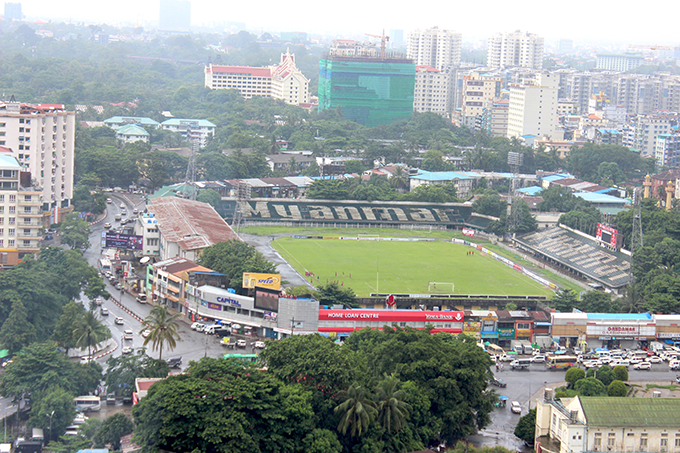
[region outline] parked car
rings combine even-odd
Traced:
[[[246,340],[242,339],[239,339],[236,344],[237,347],[241,348],[245,348],[247,347],[247,343]]]
[[[522,409],[520,403],[517,401],[513,401],[511,404],[511,412],[517,414],[521,414]]]
[[[546,357],[543,355],[534,355],[531,360],[533,364],[534,363],[545,363]]]
[[[659,364],[657,363],[661,363],[664,361],[658,356],[652,356],[647,359],[649,363],[654,363]]]
[[[651,363],[649,362],[644,361],[642,362],[637,363],[632,367],[636,370],[651,370],[652,368]]]
[[[106,397],[106,401],[107,405],[115,405],[116,401],[116,397],[115,393],[108,393]]]
[[[205,326],[205,324],[199,323],[195,329],[198,332],[202,332],[204,330]]]
[[[680,370],[680,361],[676,360],[670,362],[669,365],[670,370]]]
[[[167,359],[166,361],[170,368],[180,368],[182,364],[182,357],[175,357],[173,358]]]
[[[258,349],[265,349],[265,343],[262,341],[256,341],[254,345],[255,348]]]
[[[507,383],[502,380],[498,378],[493,378],[490,382],[490,384],[498,387],[503,388],[507,387]]]
[[[115,322],[116,325],[124,325],[124,319],[121,317],[116,317],[114,322]]]

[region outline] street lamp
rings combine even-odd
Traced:
[[[49,429],[49,433],[50,439],[51,441],[52,425],[52,418],[54,414],[55,411],[53,410],[50,414],[46,414],[47,417],[49,417],[50,422]]]

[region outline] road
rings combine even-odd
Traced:
[[[496,409],[491,415],[492,419],[490,426],[473,436],[469,436],[467,440],[478,446],[492,446],[499,445],[517,451],[531,451],[513,434],[516,425],[520,417],[528,412],[529,408],[535,408],[537,399],[542,397],[542,388],[547,387],[554,388],[565,384],[564,377],[565,371],[547,371],[543,364],[534,364],[527,370],[521,370],[511,371],[506,363],[505,370],[494,374],[507,383],[507,388],[492,387],[497,393],[508,397],[508,407]],[[629,368],[629,382],[662,381],[669,383],[675,379],[677,372],[669,370],[668,365],[664,363],[652,365],[652,371],[639,371]],[[522,404],[522,415],[510,413],[510,404],[513,400]]]
[[[105,301],[103,306],[109,310],[109,316],[103,316],[102,321],[111,330],[114,340],[120,345],[111,355],[116,356],[121,355],[123,346],[129,346],[135,349],[143,347],[144,339],[140,334],[143,326],[137,317],[142,319],[149,315],[153,305],[139,303],[131,295],[124,293],[117,289],[105,279],[107,289],[115,300],[121,300],[121,305],[137,316],[131,315],[112,300]],[[227,352],[226,348],[220,345],[217,337],[203,334],[191,330],[188,323],[180,321],[179,340],[175,349],[171,351],[165,349],[162,353],[163,358],[182,356],[184,369],[191,360],[197,360],[203,357],[220,357]],[[144,203],[140,196],[110,192],[108,195],[114,202],[107,205],[107,215],[105,219],[92,226],[92,234],[90,238],[90,247],[84,254],[90,265],[97,267],[101,254],[101,235],[104,230],[103,224],[110,222],[114,227],[120,224],[114,220],[116,215],[122,211],[119,205],[124,204],[130,217],[134,208],[144,210]],[[127,329],[132,329],[134,333],[133,340],[122,340],[123,331]],[[248,348],[229,352],[251,353],[253,350],[249,343]],[[150,344],[146,351],[153,357],[158,357],[158,351],[151,351]],[[115,324],[115,317],[120,317],[124,319],[124,325]],[[108,356],[97,360],[103,365]]]

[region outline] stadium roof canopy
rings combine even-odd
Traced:
[[[629,282],[630,257],[618,251],[613,251],[602,247],[597,239],[570,230],[560,226],[558,226],[530,233],[515,240],[522,247],[544,258],[561,265],[606,287],[616,289],[624,286]]]

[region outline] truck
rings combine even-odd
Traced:
[[[510,364],[511,369],[515,370],[516,369],[525,369],[529,368],[532,362],[531,359],[515,359],[517,360],[513,360]]]

